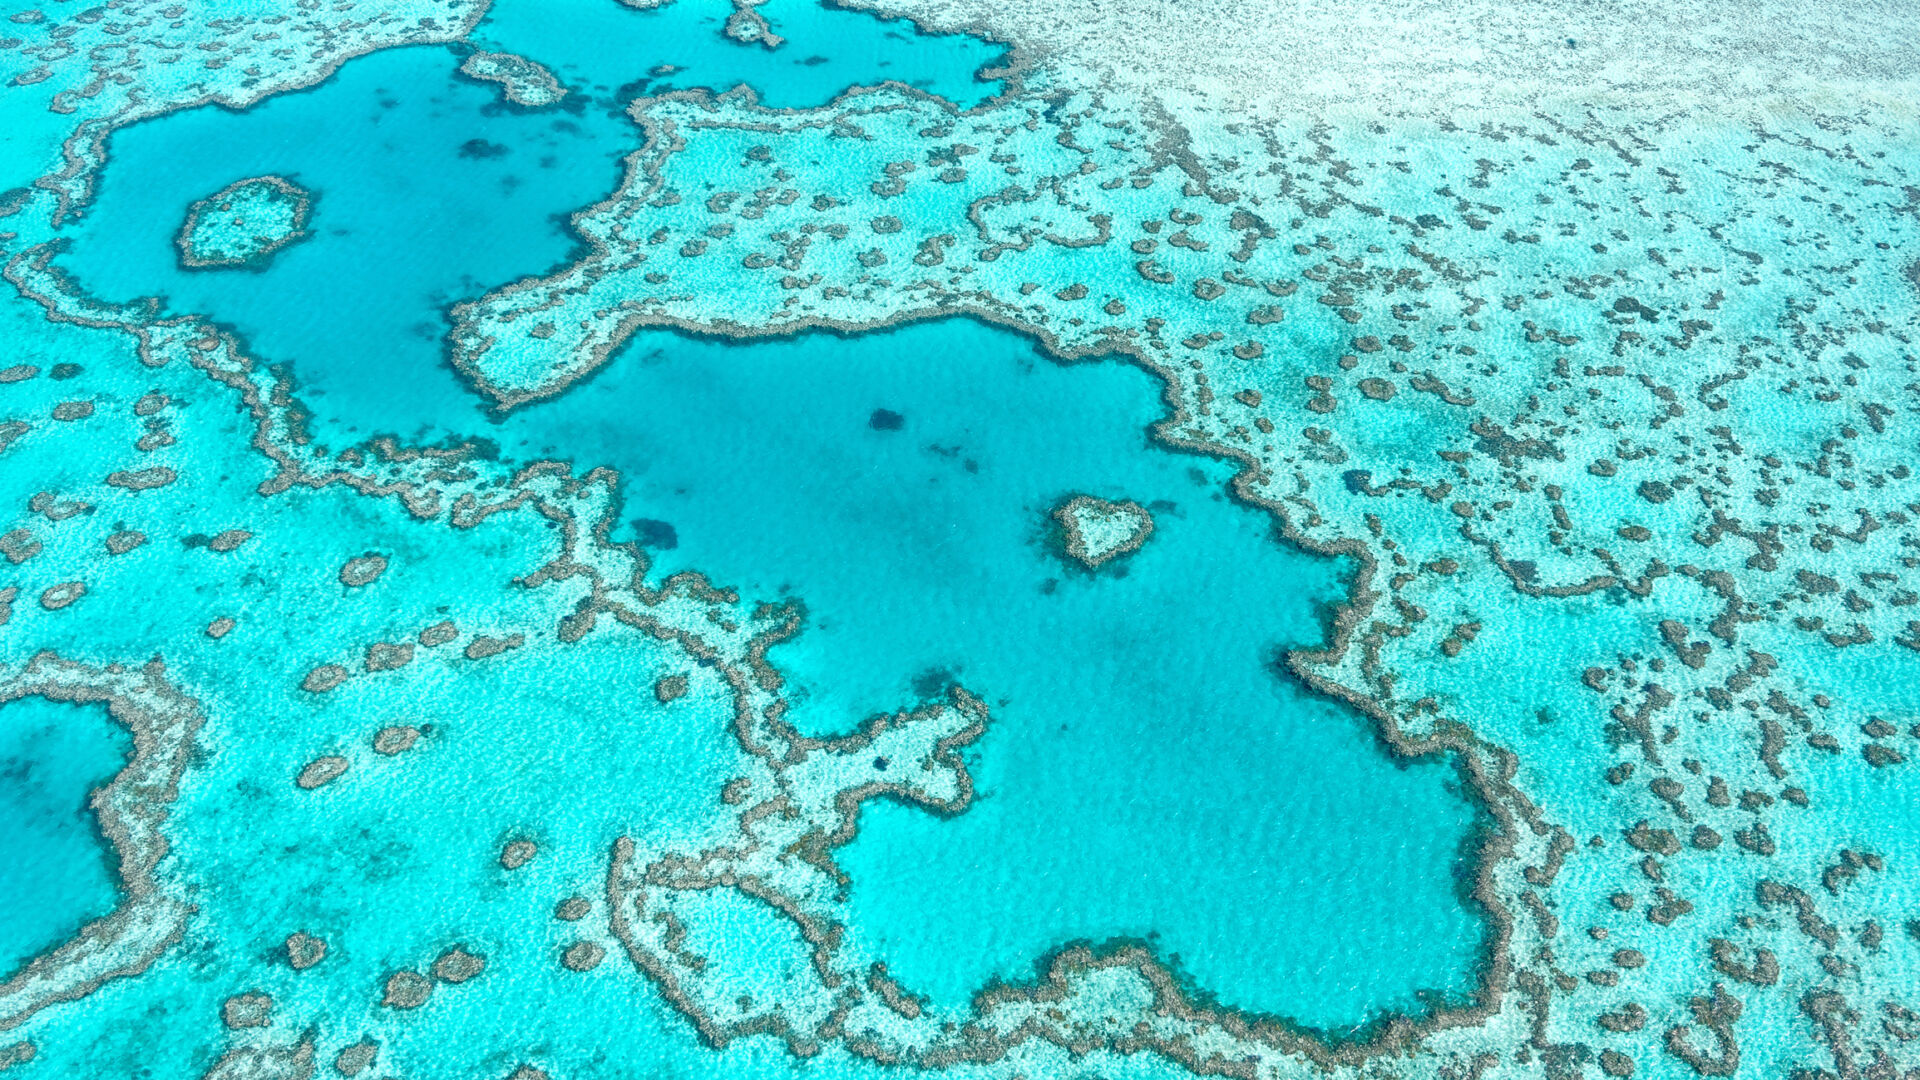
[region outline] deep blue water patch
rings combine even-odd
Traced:
[[[752,86],[763,104],[781,109],[819,106],[852,87],[896,80],[938,95],[965,108],[978,104],[999,91],[1002,84],[977,77],[1004,62],[1006,48],[968,35],[925,35],[905,19],[886,20],[808,0],[771,0],[756,8],[786,41],[776,49],[732,41],[721,32],[733,6],[723,0],[682,0],[643,12],[610,0],[498,0],[471,38],[489,49],[518,52],[549,67],[567,86],[615,99],[695,87],[726,89],[742,83]],[[655,72],[664,63],[675,70]]]
[[[631,122],[591,110],[526,112],[504,108],[494,88],[456,76],[457,60],[446,48],[424,47],[384,51],[355,60],[314,90],[275,97],[242,113],[211,106],[176,113],[115,133],[95,203],[82,221],[66,261],[83,287],[112,300],[159,293],[173,312],[206,314],[244,334],[252,351],[271,362],[293,364],[308,396],[338,415],[351,416],[362,433],[434,434],[477,427],[477,410],[442,357],[447,305],[565,260],[577,241],[564,224],[565,215],[604,196],[618,181],[618,159],[639,137]],[[189,272],[179,269],[171,241],[189,204],[239,178],[270,173],[284,176],[317,193],[310,240],[282,252],[264,271]]]
[[[551,66],[573,92],[556,109],[526,110],[504,104],[497,87],[460,76],[456,51],[435,46],[386,50],[353,61],[313,90],[276,96],[242,112],[213,105],[174,113],[115,132],[94,203],[76,227],[66,265],[89,291],[114,301],[161,294],[171,312],[204,314],[240,332],[259,357],[294,365],[306,398],[351,421],[349,434],[388,432],[425,439],[472,430],[483,421],[443,356],[449,305],[565,261],[579,242],[565,223],[568,215],[605,197],[620,182],[620,161],[643,137],[624,109],[630,98],[674,88],[752,86],[765,102],[783,107],[818,106],[850,88],[916,72],[926,88],[969,103],[997,89],[972,77],[1001,51],[970,36],[917,34],[909,25],[795,1],[763,6],[789,40],[777,50],[739,44],[718,32],[729,6],[685,1],[649,12],[610,0],[509,0],[495,8],[473,39],[484,47],[522,52]],[[317,193],[311,238],[258,272],[191,273],[179,268],[173,240],[189,205],[242,177],[280,174]],[[664,65],[677,69],[670,79],[648,75]]]
[[[797,596],[809,612],[807,631],[770,655],[795,684],[795,722],[816,734],[846,729],[865,716],[935,696],[956,679],[990,702],[995,723],[971,756],[983,798],[951,821],[893,805],[870,806],[843,863],[854,879],[852,941],[917,991],[958,1006],[992,977],[1026,977],[1041,954],[1075,939],[1143,938],[1225,1002],[1326,1026],[1358,1024],[1387,1008],[1418,1010],[1423,989],[1457,1000],[1475,988],[1482,923],[1455,895],[1463,845],[1474,816],[1442,762],[1396,765],[1376,743],[1362,718],[1308,694],[1275,669],[1284,648],[1321,641],[1326,608],[1343,595],[1343,564],[1282,546],[1267,515],[1226,498],[1227,465],[1153,447],[1147,428],[1163,411],[1153,377],[1118,362],[1058,366],[1013,333],[952,319],[850,338],[821,333],[747,346],[664,333],[640,336],[595,380],[515,415],[498,430],[507,454],[529,458],[555,452],[624,472],[629,514],[673,522],[677,547],[651,546],[658,573],[697,568],[752,597]],[[1155,533],[1119,572],[1077,573],[1051,549],[1048,510],[1075,492],[1152,506]],[[904,423],[874,424],[875,400]]]
[[[0,972],[1,980],[37,955],[72,937],[88,921],[109,914],[118,902],[117,863],[106,840],[100,836],[88,801],[91,791],[107,783],[125,765],[132,739],[99,705],[70,705],[32,696],[0,705],[0,847],[7,853],[0,861]]]

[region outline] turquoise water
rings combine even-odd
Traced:
[[[116,133],[112,164],[74,242],[73,267],[88,288],[111,299],[163,294],[171,311],[208,313],[242,333],[263,356],[297,364],[308,394],[332,412],[353,416],[363,430],[401,433],[475,426],[451,370],[437,369],[445,305],[491,283],[538,271],[565,258],[572,245],[561,216],[596,199],[617,177],[617,158],[638,143],[637,128],[602,111],[524,113],[499,107],[494,89],[456,75],[458,60],[448,50],[429,47],[382,52],[354,61],[316,90],[277,97],[242,113],[212,107],[186,111]],[[284,176],[315,192],[311,239],[281,252],[261,273],[180,270],[171,241],[188,204],[238,178],[271,173]],[[422,372],[418,393],[395,393],[384,374],[397,366]],[[180,145],[218,147],[217,153],[180,154]]]
[[[1479,921],[1452,896],[1455,861],[1473,815],[1438,762],[1395,769],[1356,715],[1310,696],[1274,670],[1281,649],[1319,641],[1321,608],[1342,593],[1341,565],[1281,546],[1266,515],[1225,498],[1226,465],[1149,446],[1148,426],[1162,415],[1157,379],[1121,363],[1055,365],[1009,332],[956,319],[849,338],[820,334],[744,347],[661,334],[640,338],[609,371],[554,403],[525,408],[496,433],[512,456],[556,452],[623,471],[638,536],[672,537],[657,569],[698,568],[749,596],[796,595],[808,608],[808,630],[769,655],[800,686],[795,724],[824,735],[958,681],[988,699],[996,719],[974,754],[981,802],[951,821],[880,803],[846,854],[858,944],[915,990],[956,1006],[993,977],[1024,978],[1041,955],[1073,939],[1145,938],[1228,1003],[1324,1025],[1358,1022],[1382,1007],[1414,1008],[1420,988],[1458,995],[1473,987]],[[1156,531],[1139,554],[1092,574],[1068,564],[1046,538],[1049,508],[1076,492],[1135,500],[1155,513]],[[1355,966],[1350,958],[1392,950],[1395,967]],[[874,427],[880,409],[901,417],[899,430]]]
[[[1283,649],[1318,643],[1347,569],[1281,546],[1268,516],[1226,499],[1227,465],[1154,448],[1147,428],[1164,414],[1156,379],[1119,363],[1055,366],[1013,333],[959,320],[843,339],[828,334],[746,346],[660,334],[631,343],[617,366],[558,400],[489,422],[438,354],[445,305],[566,258],[573,241],[556,216],[604,193],[636,130],[619,116],[499,108],[492,89],[457,77],[448,51],[421,47],[358,59],[317,90],[276,98],[243,113],[201,108],[117,133],[112,164],[66,262],[91,293],[112,298],[164,294],[169,310],[203,312],[239,331],[262,358],[291,364],[323,438],[390,431],[423,438],[482,433],[516,461],[556,456],[624,474],[628,524],[614,538],[640,540],[655,561],[653,577],[692,568],[753,598],[798,597],[809,613],[806,633],[771,656],[795,685],[795,723],[822,735],[962,683],[989,701],[996,723],[971,755],[983,795],[975,809],[949,822],[882,803],[847,852],[857,951],[889,962],[908,987],[956,1008],[991,979],[1025,979],[1042,956],[1071,941],[1139,939],[1223,1002],[1320,1026],[1353,1026],[1389,1009],[1420,1011],[1422,991],[1457,1000],[1476,986],[1482,924],[1455,886],[1473,813],[1442,762],[1397,765],[1374,743],[1361,718],[1308,695],[1276,670]],[[242,175],[281,174],[315,191],[314,236],[257,273],[182,273],[171,257],[172,210]],[[1140,554],[1090,575],[1049,547],[1049,508],[1077,492],[1138,501],[1156,514],[1156,534]],[[544,25],[510,5],[494,11],[491,48],[521,48],[570,77],[554,49],[519,43]],[[659,23],[608,3],[594,17],[625,27]],[[719,41],[718,56],[775,59],[801,45],[770,53]],[[1390,950],[1404,959],[1394,968],[1354,964],[1350,958]],[[804,81],[780,83],[800,101],[821,94]],[[218,155],[178,155],[182,143],[221,147]],[[899,415],[898,429],[873,424],[876,409]]]
[[[0,705],[0,851],[0,897],[0,980],[33,957],[71,938],[84,922],[110,914],[117,901],[116,860],[106,840],[99,833],[88,801],[91,791],[109,782],[125,763],[131,747],[128,733],[110,719],[104,706],[76,706],[31,696]]]
[[[1438,765],[1396,770],[1353,716],[1307,696],[1273,671],[1281,649],[1319,640],[1321,608],[1340,594],[1340,568],[1279,546],[1266,516],[1226,500],[1227,466],[1151,448],[1147,429],[1163,412],[1155,379],[1119,364],[1055,366],[1010,332],[960,320],[847,339],[824,334],[746,347],[662,334],[633,343],[620,365],[558,400],[485,424],[425,333],[402,326],[447,297],[417,285],[506,278],[545,244],[559,257],[563,241],[510,184],[456,184],[467,206],[424,207],[433,189],[384,185],[362,205],[380,228],[329,230],[361,172],[407,178],[421,163],[336,155],[309,144],[296,174],[322,192],[315,237],[258,275],[177,274],[164,259],[121,255],[160,242],[132,201],[214,180],[207,174],[119,188],[110,177],[86,229],[117,242],[76,244],[75,272],[93,291],[130,296],[164,290],[174,308],[205,311],[240,328],[266,358],[290,357],[326,431],[480,432],[520,461],[553,455],[626,475],[630,537],[650,548],[657,575],[694,568],[750,597],[799,597],[810,614],[808,632],[772,656],[798,686],[797,724],[822,734],[960,682],[987,697],[999,721],[979,749],[982,804],[952,823],[882,807],[850,854],[863,949],[895,960],[906,983],[956,1005],[992,977],[1023,978],[1039,956],[1073,939],[1144,938],[1229,1002],[1325,1025],[1360,1022],[1382,1008],[1416,1008],[1415,990],[1460,994],[1472,988],[1479,920],[1453,897],[1455,865],[1471,812]],[[1090,577],[1046,546],[1050,506],[1081,491],[1155,507],[1157,534],[1138,556]],[[321,101],[324,90],[239,114],[186,114],[121,135],[120,170],[169,159],[167,124],[218,124],[242,171],[289,169],[269,138],[311,118],[273,108]],[[372,57],[342,71],[340,94],[437,71],[445,56],[414,49]],[[536,115],[501,113],[486,122],[523,128],[548,146],[589,153],[586,139],[560,142]],[[1382,947],[1406,952],[1404,969],[1358,969],[1339,958]],[[459,219],[496,222],[471,246],[440,230]],[[1061,897],[1048,918],[1016,917],[1036,891]],[[1344,797],[1355,775],[1376,776],[1365,812]],[[444,138],[439,166],[506,168],[461,158]],[[878,408],[904,417],[899,431],[872,426]],[[553,201],[582,180],[555,168]],[[1047,666],[1030,662],[1036,639],[1058,650]],[[411,111],[355,112],[384,126]],[[1341,931],[1304,936],[1291,928],[1326,923]],[[982,852],[1032,849],[986,866]],[[896,889],[882,867],[913,867]],[[404,258],[378,258],[402,234]],[[371,144],[340,127],[338,145]],[[394,153],[434,143],[394,139]],[[415,119],[449,126],[428,107]],[[484,96],[453,83],[442,94]],[[239,136],[256,117],[264,136]]]
[[[1025,86],[982,80],[1004,48],[797,0],[763,4],[779,48],[728,41],[726,3],[500,0],[470,35],[401,33],[458,11],[457,0],[361,0],[354,29],[191,2],[177,28],[54,5],[0,23],[0,188],[59,166],[62,139],[130,100],[190,103],[294,75],[317,84],[240,110],[198,106],[118,131],[93,204],[56,226],[49,194],[0,193],[0,680],[133,695],[172,727],[141,750],[186,763],[178,788],[126,792],[154,886],[123,895],[85,801],[131,750],[104,712],[31,698],[0,707],[0,972],[44,953],[119,904],[131,916],[0,995],[0,1069],[10,1078],[306,1076],[352,1073],[352,1045],[378,1047],[368,1077],[1080,1080],[1183,1076],[1901,1076],[1920,1066],[1919,782],[1920,483],[1910,465],[1920,179],[1911,125],[1867,94],[1849,117],[1541,104],[1539,113],[1240,125],[1238,115],[1032,71]],[[1227,497],[1232,465],[1154,440],[1177,401],[1180,437],[1244,452],[1296,529],[1371,555],[1374,595],[1345,651],[1301,663],[1411,736],[1457,739],[1455,757],[1394,758],[1375,719],[1305,690],[1280,659],[1320,641],[1362,558],[1314,556],[1277,538],[1272,515]],[[257,271],[182,272],[172,242],[189,202],[265,173],[314,191],[314,234]],[[1144,505],[1156,526],[1142,549],[1092,572],[1064,557],[1051,511],[1076,494]],[[556,108],[522,109],[455,69],[472,47],[525,54],[570,90]],[[560,370],[589,376],[503,416],[448,365],[448,305],[472,299],[461,357],[500,388],[534,388]],[[629,97],[745,83],[778,114],[728,99],[653,102],[685,140],[640,159]],[[952,315],[964,307],[1097,351],[1122,339],[1167,363],[1167,382],[1117,357],[1055,364],[1018,332]],[[382,1002],[388,980],[460,947],[487,965],[413,1009]],[[208,336],[65,292],[61,276],[108,300],[148,295],[236,330],[260,369]],[[478,456],[370,459],[338,450],[388,430],[412,442],[483,437]],[[1468,1004],[1485,977],[1498,994],[1405,1043],[1371,1041],[1370,1020]],[[1739,1067],[1688,1064],[1689,1047],[1718,1052],[1704,994],[1739,1000]],[[1078,943],[1140,945],[1176,974],[1175,995],[1152,966],[1079,967]],[[739,341],[652,330],[603,351],[628,314],[745,329]],[[1253,1015],[1309,1026],[1353,1056],[1326,1061]],[[608,197],[633,161],[681,198]],[[841,93],[894,77],[980,111],[963,118],[913,92]],[[753,337],[827,315],[880,332]],[[992,712],[978,737],[947,704],[958,684]],[[931,813],[954,793],[953,742],[976,795],[963,812]],[[287,365],[321,451],[263,367]],[[261,1028],[224,1021],[238,996],[273,1002]],[[310,1044],[313,1060],[276,1069],[247,1055]],[[288,962],[292,933],[328,943],[315,967]],[[707,190],[791,191],[794,198],[710,204]],[[792,610],[801,632],[755,653]],[[1493,926],[1511,948],[1483,969]]]
[[[586,88],[601,98],[693,88],[727,89],[743,83],[752,87],[763,104],[781,109],[817,106],[853,87],[897,80],[968,108],[997,92],[1001,84],[977,79],[977,74],[1001,63],[1005,49],[969,36],[923,34],[907,20],[884,20],[810,0],[773,0],[756,8],[786,42],[775,50],[733,42],[721,32],[731,7],[685,0],[641,12],[609,0],[503,0],[493,5],[471,40],[490,49],[515,51],[548,66],[567,86]],[[679,70],[657,75],[652,70],[664,63]]]
[[[717,31],[726,8],[684,1],[644,13],[608,0],[570,3],[564,20],[548,4],[511,0],[495,7],[479,33],[490,48],[525,51],[583,90],[553,109],[530,112],[501,105],[496,87],[459,76],[457,53],[439,46],[389,50],[355,60],[313,90],[277,96],[243,112],[205,106],[116,131],[97,197],[74,235],[71,267],[93,294],[118,300],[159,294],[171,312],[208,314],[241,333],[262,356],[297,365],[305,395],[351,423],[349,431],[441,435],[475,428],[474,401],[456,393],[450,368],[434,380],[423,373],[438,366],[447,306],[518,277],[542,272],[566,259],[576,243],[564,219],[615,187],[621,157],[640,146],[642,132],[623,112],[631,97],[668,89],[645,78],[661,63],[681,67],[671,85],[724,89],[747,82],[772,105],[820,105],[849,86],[890,77],[888,65],[910,66],[923,88],[969,103],[995,85],[972,80],[999,52],[973,38],[923,35],[873,18],[800,2],[767,5],[789,42],[776,51],[732,42]],[[267,174],[286,176],[316,194],[310,239],[283,252],[257,274],[182,271],[173,242],[188,205],[241,178]],[[396,368],[424,372],[396,393],[385,374]]]

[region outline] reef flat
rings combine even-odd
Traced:
[[[1087,495],[1076,495],[1055,509],[1052,516],[1063,531],[1064,549],[1068,557],[1091,570],[1139,549],[1151,535],[1154,527],[1152,515],[1147,509],[1130,500],[1114,502]]]
[[[500,84],[503,98],[516,105],[532,108],[543,108],[559,103],[568,93],[551,72],[538,63],[513,54],[476,51],[467,56],[460,66],[461,73],[475,79]]]
[[[1911,43],[1894,8],[1566,10],[1471,2],[1421,10],[858,0],[908,24],[794,2],[536,5],[362,1],[265,14],[222,3],[21,10],[0,26],[0,350],[0,726],[39,707],[104,711],[132,748],[111,778],[22,755],[89,808],[110,882],[79,882],[0,983],[0,1069],[26,1076],[815,1076],[1892,1077],[1920,1074],[1920,834],[1910,823],[1920,725],[1920,494],[1911,460],[1920,300],[1920,180]],[[325,214],[298,246],[206,241],[258,273],[197,273],[176,256],[182,215],[239,177],[311,182]],[[271,136],[308,129],[307,159]]]
[[[264,267],[278,251],[311,235],[306,227],[311,213],[312,194],[288,179],[274,175],[243,179],[191,204],[175,240],[182,267],[194,270]]]

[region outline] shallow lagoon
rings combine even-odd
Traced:
[[[76,228],[68,264],[90,290],[110,300],[163,295],[170,311],[211,314],[243,335],[260,355],[297,364],[308,397],[334,396],[332,411],[361,430],[440,435],[474,427],[474,401],[456,393],[451,369],[400,394],[383,377],[391,367],[437,368],[448,304],[566,260],[576,243],[564,220],[617,186],[621,157],[640,146],[641,131],[624,113],[632,97],[679,88],[727,89],[746,82],[770,106],[821,105],[848,87],[896,77],[895,66],[923,74],[915,85],[969,104],[1000,84],[975,81],[975,70],[995,62],[1001,51],[967,37],[922,35],[870,17],[796,1],[762,7],[789,41],[776,50],[733,42],[720,34],[725,6],[685,2],[641,12],[608,0],[570,3],[564,20],[543,3],[513,0],[497,7],[476,34],[476,43],[546,61],[572,92],[558,107],[529,111],[503,103],[497,86],[458,75],[459,52],[438,46],[387,50],[352,61],[315,89],[275,96],[243,112],[207,105],[116,131],[95,201]],[[258,273],[182,270],[173,242],[190,204],[243,177],[286,176],[314,193],[312,238],[283,252]],[[679,69],[670,79],[647,78],[663,63]]]
[[[84,922],[110,914],[117,903],[116,861],[105,838],[100,835],[88,802],[92,790],[105,785],[124,766],[132,744],[127,732],[111,720],[104,706],[76,706],[33,697],[0,704],[0,812],[6,857],[0,860],[0,896],[4,896],[4,918],[0,918],[0,981],[39,954],[71,938]]]
[[[970,108],[998,90],[1001,84],[978,79],[978,73],[998,66],[1005,50],[970,36],[924,34],[906,20],[887,20],[809,0],[773,0],[756,8],[785,43],[774,49],[734,42],[721,32],[732,7],[684,0],[642,12],[608,0],[504,0],[494,4],[471,38],[477,45],[518,52],[549,67],[566,85],[604,94],[624,89],[628,97],[696,87],[723,89],[742,83],[752,86],[763,104],[783,109],[820,105],[854,86],[897,80]],[[654,66],[664,62],[676,70],[653,75]]]
[[[847,338],[823,334],[745,346],[644,335],[600,378],[508,421],[504,446],[514,457],[552,449],[626,474],[629,512],[676,547],[655,553],[661,571],[697,567],[750,596],[797,595],[809,609],[808,630],[769,656],[801,688],[795,723],[821,734],[960,682],[990,702],[995,720],[971,757],[983,797],[951,821],[885,803],[869,809],[847,853],[858,946],[938,1004],[960,1006],[991,977],[1025,978],[1038,956],[1072,939],[1145,938],[1226,1002],[1326,1025],[1357,1023],[1379,1007],[1414,1007],[1414,990],[1470,991],[1480,927],[1453,895],[1456,857],[1472,817],[1438,762],[1397,769],[1358,716],[1310,695],[1274,668],[1282,649],[1321,640],[1320,614],[1343,593],[1341,564],[1281,546],[1266,514],[1226,499],[1227,465],[1151,446],[1147,427],[1162,414],[1154,377],[1116,362],[1059,366],[1010,333],[960,319]],[[1090,573],[1064,558],[1049,531],[1049,509],[1076,492],[1139,501],[1155,514],[1155,532],[1139,552]],[[1354,962],[1390,950],[1402,959],[1393,967]],[[874,424],[877,409],[899,415],[899,428]]]

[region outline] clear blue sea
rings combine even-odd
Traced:
[[[27,695],[0,706],[0,1071],[9,1080],[906,1080],[1167,1080],[1202,1075],[1418,1080],[1920,1079],[1920,476],[1913,469],[1920,311],[1920,167],[1909,88],[1834,82],[1803,98],[1674,102],[1629,86],[1485,112],[1243,116],[1205,85],[1155,98],[1058,50],[938,33],[814,0],[758,4],[778,47],[727,38],[730,1],[496,0],[460,41],[418,32],[327,70],[337,51],[458,11],[459,0],[366,0],[283,13],[251,0],[182,0],[182,7],[10,5],[0,33],[0,691],[127,692],[157,721],[138,741],[108,709]],[[125,767],[182,749],[179,782],[123,791],[152,871],[130,888],[87,800]],[[1154,528],[1139,548],[1092,569],[1071,556],[1056,510],[1080,495],[1144,507]],[[123,103],[191,102],[116,130],[86,205],[56,222],[57,171]],[[460,67],[478,49],[540,65],[566,95],[528,108]],[[266,176],[284,226],[311,195],[307,234],[278,249],[270,221],[208,196]],[[196,204],[218,251],[274,251],[256,268],[185,269],[175,239]],[[240,109],[207,95],[271,83],[285,65],[305,82]],[[455,950],[486,961],[469,979],[435,966]],[[325,958],[296,967],[288,942],[325,941]],[[404,20],[311,32],[403,5]],[[1410,759],[1387,736],[1454,746]],[[1342,609],[1353,633],[1316,659]]]
[[[797,725],[822,735],[965,684],[989,702],[995,721],[968,756],[981,788],[977,806],[950,821],[887,803],[870,807],[843,861],[852,879],[852,946],[943,1007],[958,1007],[992,979],[1025,980],[1044,956],[1071,942],[1143,941],[1198,988],[1232,1005],[1334,1030],[1468,994],[1477,984],[1483,917],[1458,895],[1474,813],[1444,761],[1394,761],[1357,714],[1312,695],[1281,671],[1283,650],[1317,643],[1351,566],[1283,545],[1268,514],[1228,499],[1229,465],[1157,446],[1148,430],[1165,412],[1156,378],[1117,361],[1059,366],[1015,333],[959,319],[852,337],[823,334],[744,345],[657,332],[634,340],[608,370],[553,402],[490,417],[442,359],[446,305],[566,259],[573,244],[564,216],[608,191],[640,131],[613,107],[612,91],[670,60],[674,86],[750,84],[770,104],[806,105],[909,64],[927,89],[969,102],[985,91],[971,76],[994,53],[970,39],[928,38],[861,16],[777,3],[764,9],[791,41],[777,53],[727,43],[682,5],[643,15],[604,3],[582,9],[598,32],[561,35],[527,4],[504,3],[475,39],[542,60],[579,93],[559,110],[506,108],[491,87],[458,77],[451,49],[402,48],[351,62],[322,86],[244,110],[193,109],[116,133],[112,164],[64,262],[91,293],[116,300],[158,294],[171,312],[202,313],[238,331],[258,357],[291,365],[322,441],[338,445],[382,431],[424,440],[482,435],[518,462],[557,457],[623,474],[628,538],[647,548],[657,576],[692,568],[752,598],[800,600],[807,630],[771,656],[795,687]],[[186,203],[246,175],[286,176],[314,192],[313,238],[282,252],[264,272],[182,271],[171,242]],[[1067,562],[1049,535],[1051,506],[1081,492],[1148,505],[1157,529],[1143,551],[1094,574]],[[1394,965],[1354,964],[1352,957],[1387,954]],[[791,62],[827,48],[829,63]]]
[[[31,696],[0,705],[0,839],[7,856],[0,860],[0,896],[5,896],[0,928],[0,980],[12,974],[25,962],[72,937],[84,922],[110,914],[117,901],[117,860],[99,830],[88,799],[94,789],[105,785],[125,764],[132,745],[128,733],[110,719],[104,706],[62,704]]]

